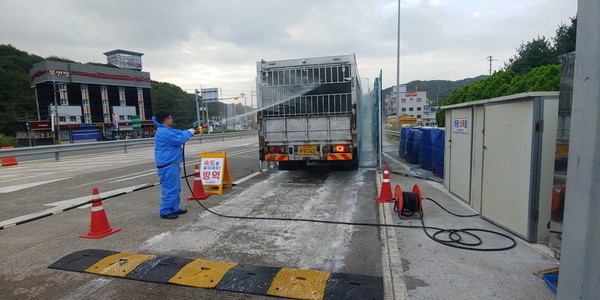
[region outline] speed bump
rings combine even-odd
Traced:
[[[157,255],[133,254],[135,253],[122,252],[104,258],[92,266],[85,270],[86,272],[109,276],[123,277],[127,276],[130,272],[141,264],[145,261],[155,257]]]
[[[229,270],[216,287],[216,289],[234,292],[238,292],[252,294],[265,295],[270,287],[271,283],[281,268],[240,264]]]
[[[226,291],[251,294],[276,296],[299,299],[324,299],[328,300],[341,299],[383,299],[383,281],[381,277],[353,274],[328,272],[324,271],[249,265],[184,258],[92,249],[88,249],[69,254],[49,266],[48,268],[72,271],[91,273],[157,283],[168,283],[195,287],[210,288]]]
[[[221,280],[230,269],[238,264],[218,262],[200,259],[196,259],[182,268],[169,282],[182,285],[206,288],[214,288]]]
[[[330,273],[322,271],[295,269],[293,268],[283,268],[274,279],[267,293],[267,294],[276,296],[301,299],[323,299],[325,287]]]
[[[163,256],[157,256],[144,262],[128,274],[125,278],[158,283],[166,283],[182,269],[186,265],[193,261],[193,259]]]

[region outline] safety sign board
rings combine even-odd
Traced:
[[[226,152],[222,151],[223,152],[216,151],[206,152],[202,151],[201,156],[200,175],[203,185],[209,187],[205,192],[214,194],[221,195],[223,187],[229,188],[233,187],[230,176],[226,156]],[[217,188],[217,190],[211,190],[211,188]]]
[[[453,119],[453,132],[458,133],[469,133],[470,128],[470,124],[469,119],[465,119],[467,118],[463,119]]]

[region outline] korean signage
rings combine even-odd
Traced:
[[[201,180],[204,186],[208,186],[209,188],[206,193],[221,195],[223,191],[223,188],[232,188],[233,186],[229,172],[226,156],[226,152],[222,151],[223,152],[216,151],[206,152],[202,151],[201,154],[201,159],[200,174]]]
[[[453,132],[456,133],[469,133],[470,127],[470,123],[469,119],[463,118],[461,119],[453,119]]]
[[[48,73],[52,76],[57,76],[70,77],[70,72],[65,70],[48,70]]]
[[[218,158],[210,157],[208,158],[202,158],[201,163],[201,168],[200,173],[201,179],[204,185],[222,185],[223,175],[224,158]]]
[[[218,96],[218,88],[206,88],[201,90],[202,101],[209,102],[214,102],[218,101],[219,97]]]
[[[132,122],[133,130],[141,130],[141,125],[140,116],[136,115],[132,115],[131,118]]]
[[[121,53],[118,53],[107,56],[107,61],[108,63],[123,69],[142,70],[142,61],[141,56],[133,55],[129,55]]]
[[[405,92],[405,97],[415,97],[417,96],[417,92],[407,92],[406,94]]]

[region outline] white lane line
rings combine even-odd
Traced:
[[[384,299],[389,300],[401,300],[408,299],[408,295],[401,258],[399,249],[400,249],[396,236],[396,232],[394,228],[385,226],[380,232],[382,243],[382,261],[384,284]],[[379,203],[379,220],[380,224],[394,224],[394,222],[387,203]],[[376,173],[377,195],[380,195],[381,179],[378,173]]]
[[[155,171],[151,171],[151,172],[145,174],[141,174],[136,176],[131,176],[124,178],[116,180],[110,181],[110,183],[113,183],[120,182],[133,179],[147,176],[152,175],[156,175],[156,173]]]
[[[22,222],[34,219],[50,214],[57,214],[76,206],[86,202],[92,200],[92,195],[88,195],[86,196],[44,204],[44,206],[52,206],[52,208],[29,214],[3,221],[0,221],[0,228],[7,228],[15,225]],[[143,184],[105,192],[99,194],[100,197],[103,198],[107,197],[124,192],[127,192],[146,185]],[[85,208],[91,206],[91,204],[87,204],[89,205],[84,205],[78,208]]]
[[[93,195],[89,195],[71,199],[65,200],[44,204],[44,206],[48,206],[55,207],[55,209],[65,209],[73,207],[85,202],[92,200]],[[117,194],[134,190],[134,189],[147,185],[145,184],[141,184],[114,190],[99,193],[100,198],[105,198]],[[82,206],[78,208],[83,208],[91,206],[90,204]]]
[[[36,182],[24,184],[5,187],[0,188],[0,193],[7,193],[16,191],[32,187],[49,183],[71,178],[73,177],[65,177],[67,178],[63,178],[46,181]]]

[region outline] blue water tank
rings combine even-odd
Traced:
[[[421,128],[412,128],[409,132],[406,145],[406,158],[407,162],[413,164],[417,164],[419,160],[419,155],[421,144]]]
[[[401,133],[399,147],[399,156],[402,158],[406,158],[406,144],[408,137],[409,132],[411,128],[409,127],[404,127],[403,129],[402,127]]]
[[[444,174],[444,160],[445,138],[445,129],[439,127],[436,131],[431,158],[432,158],[432,172],[437,176],[443,178]]]
[[[432,156],[433,146],[436,136],[437,132],[435,128],[429,127],[423,127],[421,130],[422,134],[421,139],[421,145],[419,157],[419,164],[423,169],[432,171]]]

